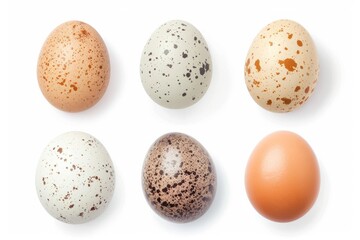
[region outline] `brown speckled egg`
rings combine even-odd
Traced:
[[[210,206],[215,195],[216,187],[216,174],[214,166],[210,157],[207,151],[200,143],[190,136],[180,133],[170,133],[164,135],[157,139],[148,152],[144,163],[142,180],[144,193],[149,204],[159,215],[171,221],[178,222],[189,222],[198,218],[204,214]]]
[[[42,92],[46,99],[54,106],[61,110],[69,112],[77,112],[85,110],[96,104],[104,94],[109,82],[110,74],[110,62],[108,53],[104,42],[96,30],[86,23],[78,21],[69,21],[57,27],[49,36],[42,47],[38,62],[37,72],[39,85]]]
[[[287,20],[279,20],[269,24],[263,28],[253,41],[246,58],[245,69],[245,79],[247,87],[253,99],[262,107],[273,112],[289,112],[298,108],[306,102],[314,90],[318,77],[319,70],[317,53],[311,37],[304,27],[293,21]]]

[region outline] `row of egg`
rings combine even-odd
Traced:
[[[245,61],[244,71],[246,85],[252,97],[261,107],[274,112],[289,112],[299,107],[306,102],[313,91],[318,77],[318,60],[314,44],[309,34],[302,26],[295,22],[287,20],[281,20],[271,23],[261,30],[252,43]],[[38,81],[43,94],[50,103],[59,109],[70,112],[78,112],[89,108],[98,102],[104,94],[108,85],[110,77],[110,64],[109,55],[104,42],[96,30],[87,24],[79,21],[70,21],[59,26],[50,34],[42,48],[38,63]],[[206,41],[200,32],[192,24],[182,21],[169,21],[158,28],[151,36],[143,50],[140,63],[140,74],[144,88],[153,101],[166,108],[184,108],[192,105],[201,99],[210,85],[213,67],[209,50]]]
[[[61,221],[68,223],[83,223],[94,219],[104,211],[110,202],[115,186],[115,170],[111,159],[105,147],[95,138],[87,133],[79,132],[68,132],[57,137],[48,144],[41,155],[36,174],[36,187],[40,201],[49,214]],[[269,135],[259,142],[253,151],[248,161],[245,177],[245,185],[247,194],[251,203],[260,214],[273,221],[284,222],[292,221],[301,217],[311,208],[317,197],[320,184],[320,177],[319,168],[315,154],[305,140],[295,133],[284,131],[280,131]],[[190,222],[202,216],[210,206],[216,194],[217,180],[215,165],[206,149],[196,139],[181,133],[168,133],[157,139],[151,146],[145,158],[142,171],[142,185],[145,197],[153,210],[161,216],[171,221],[178,222]]]

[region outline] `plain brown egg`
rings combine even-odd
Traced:
[[[246,170],[245,183],[248,196],[255,209],[263,216],[271,220],[279,222],[287,222],[295,220],[303,216],[313,205],[318,195],[320,184],[320,176],[318,163],[315,155],[312,149],[306,141],[298,135],[294,133],[285,131],[281,131],[270,134],[266,137],[257,145],[249,159]]]
[[[37,70],[38,82],[41,90],[46,99],[54,106],[61,110],[69,112],[77,112],[85,110],[96,104],[104,94],[109,82],[110,74],[110,63],[107,49],[103,40],[96,30],[86,23],[78,21],[69,21],[57,27],[49,36],[42,47],[38,62]]]

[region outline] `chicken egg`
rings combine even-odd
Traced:
[[[96,104],[103,96],[108,85],[110,76],[110,62],[108,53],[104,42],[96,30],[86,23],[78,21],[69,21],[58,26],[47,38],[43,46],[38,60],[37,73],[39,86],[44,96],[52,105],[61,110],[69,112],[77,112],[85,110]]]
[[[294,133],[286,131],[281,131],[270,134],[266,137],[256,146],[251,155],[247,165],[245,177],[245,183],[247,194],[251,203],[258,212],[265,217],[271,220],[279,222],[287,222],[295,220],[301,217],[310,210],[317,198],[320,186],[320,173],[317,159],[312,149],[306,141],[298,135]]]

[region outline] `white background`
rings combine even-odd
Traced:
[[[325,239],[331,237],[357,239],[360,233],[354,230],[360,226],[357,216],[359,212],[359,154],[354,152],[358,147],[359,100],[356,93],[360,86],[358,69],[359,18],[355,19],[355,6],[349,1],[199,1],[195,0],[161,1],[104,1],[34,1],[21,1],[11,0],[5,8],[1,7],[2,16],[1,45],[2,58],[1,71],[6,65],[5,76],[1,73],[1,103],[7,105],[2,113],[2,143],[6,142],[6,155],[1,155],[1,192],[1,218],[5,225],[1,223],[0,238],[5,239],[36,236],[40,239],[108,239],[104,237],[126,239],[137,237],[155,239],[215,239],[223,237],[235,239]],[[81,225],[68,225],[53,219],[42,207],[37,197],[34,182],[36,165],[41,152],[49,141],[60,134],[72,130],[86,131],[99,139],[106,147],[114,162],[117,179],[115,194],[108,209],[97,220]],[[291,113],[281,114],[270,113],[258,107],[247,92],[243,75],[243,66],[248,49],[257,33],[268,23],[283,18],[292,19],[302,24],[310,33],[317,47],[320,63],[320,79],[313,95],[302,108]],[[259,215],[249,203],[244,186],[244,172],[248,157],[255,146],[265,135],[277,130],[291,130],[303,136],[313,148],[318,158],[321,170],[321,190],[318,200],[310,212],[298,221],[282,224],[269,221]],[[155,139],[164,133],[178,131],[191,135],[203,144],[212,156],[218,175],[217,195],[209,211],[197,221],[186,224],[175,224],[162,219],[153,212],[145,200],[141,186],[141,169],[146,152]],[[82,20],[93,26],[103,38],[109,50],[112,70],[110,83],[107,92],[98,104],[85,112],[75,113],[61,112],[50,105],[42,95],[37,83],[36,71],[38,54],[49,33],[58,25],[69,20]],[[206,39],[212,56],[213,66],[213,76],[211,85],[203,99],[194,106],[181,110],[169,110],[156,105],[146,94],[141,83],[139,71],[140,56],[144,45],[154,30],[163,23],[173,19],[186,20],[198,28]],[[3,118],[5,111],[6,123]]]

